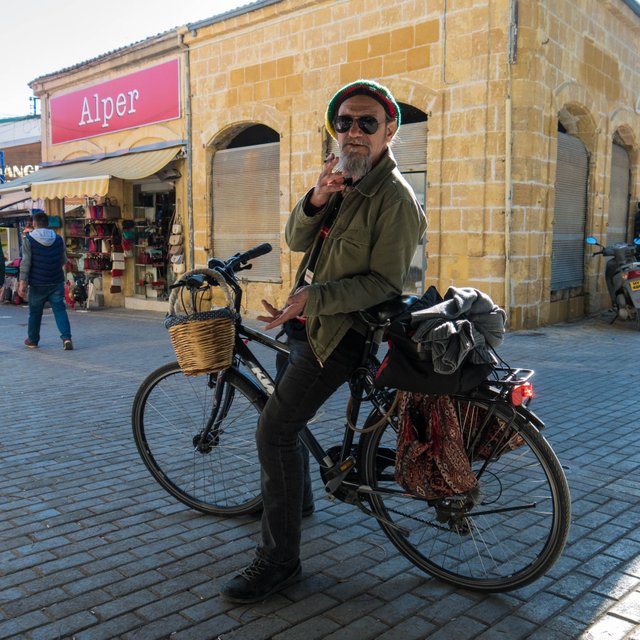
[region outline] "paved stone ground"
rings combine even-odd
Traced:
[[[40,350],[25,350],[27,308],[4,305],[0,307],[0,360],[2,364],[0,406],[0,638],[48,639],[73,638],[272,640],[352,639],[511,640],[609,639],[640,638],[640,467],[638,382],[640,334],[631,324],[608,325],[605,315],[574,323],[509,334],[500,353],[513,363],[537,369],[535,410],[547,423],[546,435],[566,467],[573,497],[573,521],[568,548],[548,574],[529,587],[508,594],[482,595],[450,587],[417,571],[389,545],[376,524],[346,505],[319,501],[316,513],[305,521],[302,581],[262,604],[242,607],[222,601],[217,586],[246,563],[258,532],[258,523],[248,518],[223,519],[197,514],[178,503],[156,485],[139,459],[130,432],[130,409],[135,390],[148,371],[174,358],[159,314],[110,310],[71,314],[76,351],[63,353],[50,312],[46,312]],[[325,419],[340,409],[342,398],[328,404]]]

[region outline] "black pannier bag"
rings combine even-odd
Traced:
[[[502,343],[506,318],[505,312],[494,304],[488,296],[475,289],[450,287],[443,299],[433,286],[401,316],[391,323],[388,333],[389,348],[375,376],[375,384],[378,388],[389,387],[405,391],[438,395],[465,392],[475,387],[489,376],[495,365],[495,358],[490,350]]]

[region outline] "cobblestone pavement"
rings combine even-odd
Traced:
[[[448,586],[419,572],[400,556],[372,522],[351,507],[321,500],[322,488],[316,484],[317,510],[305,523],[303,538],[303,580],[265,602],[251,607],[225,603],[218,594],[218,585],[246,564],[258,532],[258,522],[249,518],[222,519],[195,513],[174,500],[156,485],[139,459],[131,436],[130,407],[137,387],[148,371],[174,358],[160,314],[114,310],[70,313],[76,350],[63,352],[50,311],[45,312],[41,349],[24,349],[28,309],[3,304],[0,308],[1,409],[0,414],[0,638],[48,639],[153,638],[245,640],[380,639],[480,640],[640,638],[640,449],[638,442],[640,333],[630,324],[609,324],[605,315],[574,323],[509,334],[500,353],[514,364],[536,368],[537,395],[533,407],[547,424],[546,435],[566,468],[573,499],[573,522],[566,552],[548,574],[530,586],[507,594],[482,595]],[[341,412],[344,394],[327,404],[324,421]]]

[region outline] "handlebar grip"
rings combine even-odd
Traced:
[[[243,253],[237,254],[228,260],[225,264],[227,269],[231,272],[235,272],[247,267],[242,267],[248,262],[253,259],[266,254],[272,250],[272,246],[268,243],[264,243],[254,247]]]
[[[272,245],[268,243],[263,243],[247,251],[239,256],[239,262],[243,263],[261,256],[266,254],[272,251]]]

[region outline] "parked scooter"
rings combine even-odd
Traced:
[[[602,248],[591,255],[602,255],[609,258],[605,270],[605,278],[607,286],[616,315],[613,319],[612,323],[618,318],[625,320],[635,319],[636,325],[640,331],[640,238],[634,239],[633,244],[619,243],[606,247],[600,244],[594,236],[590,236],[585,239],[587,244]]]

